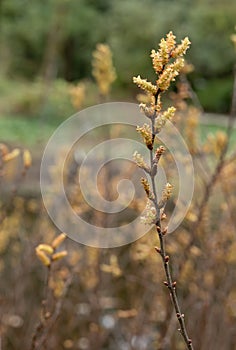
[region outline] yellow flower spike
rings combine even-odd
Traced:
[[[153,193],[151,192],[149,183],[147,179],[142,177],[141,180],[141,184],[142,184],[148,198],[151,198],[149,199],[153,198]]]
[[[153,138],[151,128],[148,124],[145,123],[142,127],[137,126],[136,130],[140,133],[144,140],[148,148],[151,149],[153,148]]]
[[[159,43],[160,48],[159,50],[159,54],[161,58],[163,66],[168,63],[169,57],[169,52],[168,45],[166,40],[162,38],[160,44]]]
[[[167,201],[170,197],[172,193],[173,187],[170,183],[166,183],[165,187],[162,193],[162,196],[158,204],[158,208],[160,209],[164,207]]]
[[[43,251],[51,255],[52,253],[53,255],[54,250],[51,245],[45,244],[42,244],[38,245],[36,249],[40,250],[38,251]]]
[[[50,266],[51,262],[50,258],[41,250],[40,251],[37,247],[36,250],[35,248],[36,254],[39,259],[43,264],[44,265],[48,267]]]
[[[150,169],[144,160],[144,159],[141,154],[139,154],[136,150],[133,155],[133,158],[138,167],[139,167],[147,171],[148,172],[150,172]]]
[[[176,40],[176,37],[171,30],[166,36],[167,38],[166,40],[169,54],[171,54],[171,53],[175,47],[176,43],[175,38]]]
[[[115,80],[116,78],[116,74],[115,69],[113,66],[112,58],[112,54],[110,49],[108,45],[102,44],[98,44],[95,51],[93,53],[93,62],[92,60],[93,69],[92,73],[98,85],[101,94],[105,96],[109,94],[110,89],[111,85]]]
[[[155,155],[154,162],[157,163],[158,163],[161,157],[166,150],[163,146],[161,146],[158,148],[157,149],[155,153]]]
[[[29,150],[25,149],[23,153],[23,158],[24,166],[27,170],[31,165],[32,163],[32,159],[31,154]]]
[[[180,70],[184,67],[184,59],[182,58],[177,58],[175,62],[171,64],[168,65],[163,72],[159,77],[157,81],[157,84],[161,90],[162,91],[166,91],[169,87],[171,82],[175,80],[175,79],[179,74]]]
[[[166,111],[162,114],[159,115],[157,119],[156,117],[155,124],[155,133],[159,133],[161,130],[165,125],[167,120],[171,120],[173,117],[176,111],[176,108],[174,107],[169,107],[167,111]]]
[[[139,74],[137,77],[133,77],[133,82],[144,91],[152,93],[154,96],[157,92],[157,87],[152,84],[152,83],[147,81],[147,79],[142,79]]]
[[[151,225],[151,224],[155,223],[157,214],[155,208],[150,200],[148,200],[145,209],[145,214],[144,216],[140,218],[142,223],[145,224]]]
[[[167,120],[171,120],[173,117],[176,111],[176,108],[172,106],[173,107],[169,107],[163,114],[163,117]]]
[[[187,49],[189,48],[191,43],[188,37],[185,37],[181,42],[181,44],[180,44],[172,51],[171,56],[172,57],[174,58],[182,56],[186,53]]]
[[[166,37],[166,41],[165,39],[161,39],[159,46],[160,47],[158,51],[152,50],[151,53],[150,57],[152,58],[153,67],[157,74],[159,74],[163,71],[164,67],[169,61],[171,54],[172,51],[175,47],[176,42],[175,41],[175,37],[172,32],[169,32]]]
[[[62,233],[52,241],[51,246],[54,248],[52,249],[56,249],[58,247],[63,243],[67,236],[65,233]]]
[[[68,253],[65,249],[64,251],[59,252],[52,255],[52,261],[60,260],[61,259],[68,255]]]
[[[167,183],[164,190],[164,194],[166,197],[166,199],[169,199],[172,193],[173,187],[174,186],[169,183]]]
[[[176,75],[178,75],[181,70],[183,69],[185,62],[183,58],[179,57],[179,59],[178,57],[174,63],[169,66],[173,68],[172,69],[173,71],[177,71],[178,74]]]
[[[20,149],[17,148],[11,151],[11,152],[4,155],[3,157],[3,161],[6,162],[7,162],[19,156],[20,152]]]
[[[171,81],[173,77],[172,76],[172,72],[173,72],[171,68],[169,67],[167,67],[164,71],[159,77],[157,81],[157,85],[158,85],[161,91],[164,91],[168,89],[170,85]]]
[[[157,52],[153,49],[151,52],[150,58],[151,56],[152,60],[153,67],[156,73],[158,74],[162,71],[163,67],[163,62],[159,52]]]

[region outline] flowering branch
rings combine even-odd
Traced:
[[[52,267],[56,261],[63,259],[67,254],[67,250],[56,251],[61,245],[67,237],[65,233],[62,233],[54,239],[50,244],[39,244],[35,249],[36,255],[43,265],[47,267],[47,272],[45,284],[45,296],[42,302],[41,316],[37,326],[32,337],[31,342],[30,350],[41,349],[47,339],[47,335],[59,316],[62,305],[64,298],[72,282],[72,276],[70,273],[62,284],[62,289],[60,286],[60,290],[56,290],[56,286],[51,286],[52,271]],[[55,305],[53,308],[49,306],[51,292],[54,292],[54,297]]]
[[[166,251],[165,240],[165,236],[167,232],[167,227],[162,227],[162,221],[167,217],[164,212],[165,206],[172,193],[173,186],[167,182],[159,200],[155,180],[157,173],[157,169],[158,163],[165,150],[163,146],[158,147],[155,151],[155,141],[157,135],[165,125],[167,121],[173,119],[175,112],[175,108],[171,107],[162,112],[161,94],[166,91],[184,66],[184,60],[182,57],[191,44],[187,37],[178,45],[176,45],[175,37],[172,32],[168,32],[166,39],[161,40],[158,51],[152,50],[151,55],[153,67],[157,75],[157,79],[155,85],[139,76],[132,79],[134,83],[148,94],[151,101],[149,105],[141,102],[140,109],[150,121],[150,124],[145,124],[136,128],[142,137],[144,142],[149,150],[149,164],[146,163],[141,155],[135,152],[134,158],[138,166],[146,171],[150,179],[151,185],[147,179],[142,178],[141,181],[147,196],[146,216],[142,217],[142,221],[148,224],[155,224],[160,246],[155,248],[161,257],[166,277],[164,284],[169,290],[171,299],[179,324],[179,329],[188,350],[193,350],[192,340],[188,336],[185,324],[184,314],[181,311],[176,291],[176,283],[173,279],[170,267],[170,258]]]

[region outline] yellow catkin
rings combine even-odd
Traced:
[[[31,165],[32,163],[32,159],[31,154],[29,150],[25,149],[23,153],[23,158],[24,166],[27,170]]]
[[[163,197],[167,198],[165,199],[167,200],[169,199],[172,193],[173,187],[174,186],[169,183],[167,183],[164,190],[163,191]]]
[[[141,222],[144,224],[149,224],[147,225],[153,224],[156,220],[156,211],[155,207],[154,207],[152,202],[148,199],[145,209],[145,215],[141,217]]]
[[[7,162],[19,156],[20,152],[20,149],[17,148],[11,151],[11,152],[4,155],[3,157],[3,161],[6,162]]]
[[[157,149],[155,153],[155,157],[154,160],[157,164],[158,163],[161,157],[166,150],[163,146],[161,146],[158,148]]]
[[[52,254],[54,251],[54,249],[52,248],[53,247],[47,244],[41,244],[37,246],[37,249],[41,251],[43,251],[49,254]]]
[[[176,111],[176,108],[172,106],[173,107],[169,107],[163,114],[163,117],[168,120],[171,120],[173,118]]]
[[[146,144],[149,149],[152,148],[153,143],[152,136],[152,132],[151,127],[147,124],[146,123],[141,127],[137,126],[136,130],[138,131],[143,138]]]
[[[39,259],[43,264],[43,265],[48,266],[50,266],[51,262],[50,258],[45,254],[46,253],[42,251],[37,248],[36,249],[36,254]]]
[[[172,193],[173,187],[170,183],[167,183],[165,186],[164,190],[162,192],[162,196],[158,204],[159,209],[163,208],[165,205],[167,201],[170,197]]]
[[[149,167],[146,163],[141,155],[142,154],[139,154],[136,150],[133,155],[133,158],[138,167],[139,167],[147,171],[148,172],[150,172],[150,168]]]
[[[179,73],[184,66],[184,59],[182,58],[177,58],[175,62],[168,65],[163,72],[159,77],[157,81],[157,84],[161,90],[162,91],[166,91],[169,87],[171,82],[175,80],[175,79],[179,74]]]
[[[142,177],[141,180],[141,184],[142,184],[144,189],[146,193],[148,198],[150,198],[151,194],[150,190],[150,186],[147,179]]]
[[[64,250],[64,251],[59,252],[52,255],[52,261],[60,260],[61,259],[68,255],[68,252]]]
[[[112,53],[109,46],[105,44],[98,44],[95,51],[93,53],[93,59],[92,63],[93,69],[92,73],[94,77],[95,78],[101,94],[104,96],[108,95],[110,91],[111,84],[115,81],[116,77],[116,73],[112,60]]]
[[[148,93],[152,93],[154,96],[157,92],[157,86],[153,85],[152,83],[147,81],[147,79],[142,79],[139,74],[137,77],[133,77],[133,82],[139,87],[143,90],[147,92]]]
[[[135,309],[132,309],[128,310],[118,310],[117,312],[117,316],[120,318],[128,318],[135,317],[138,313],[139,312]]]
[[[55,249],[61,245],[66,238],[68,236],[64,233],[62,233],[52,241],[51,246]]]
[[[182,56],[186,53],[187,49],[189,48],[191,43],[188,37],[186,37],[180,42],[182,43],[178,45],[172,52],[172,57],[174,58]]]

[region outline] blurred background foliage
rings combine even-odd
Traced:
[[[173,272],[178,282],[178,293],[189,331],[198,350],[232,350],[235,346],[236,298],[235,268],[236,262],[235,231],[236,189],[235,134],[234,130],[226,160],[220,158],[227,139],[225,119],[215,125],[201,122],[198,99],[207,112],[229,113],[232,95],[235,54],[230,38],[235,26],[236,0],[181,0],[177,1],[137,0],[0,0],[0,189],[0,273],[2,282],[0,286],[0,348],[12,350],[29,349],[41,312],[41,302],[44,298],[46,268],[36,259],[35,248],[42,243],[51,244],[58,232],[49,218],[42,202],[39,183],[39,168],[45,144],[59,123],[81,108],[101,102],[101,95],[92,76],[92,55],[97,43],[107,43],[111,48],[117,76],[110,100],[134,101],[138,90],[133,86],[132,77],[139,74],[150,79],[154,77],[148,56],[152,48],[156,48],[161,38],[172,29],[178,40],[188,35],[193,43],[186,58],[196,69],[187,77],[194,89],[194,93],[185,79],[169,94],[179,111],[175,121],[189,147],[196,171],[194,196],[189,212],[182,225],[174,234],[167,237],[168,250],[174,262]],[[157,244],[155,234],[151,231],[141,239],[127,246],[106,250],[85,247],[68,239],[62,245],[69,255],[56,263],[48,286],[52,301],[59,307],[58,318],[46,331],[45,349],[62,349],[183,350],[183,344],[178,333],[173,311],[163,285],[164,276],[160,260],[153,247]],[[79,168],[69,161],[68,175],[72,188],[70,201],[77,212],[102,223],[107,219],[84,204],[78,181]],[[117,172],[111,176],[105,173],[100,184],[102,193],[106,193],[109,182],[113,197],[116,196]],[[177,178],[173,161],[168,153],[162,162],[170,180]],[[144,205],[143,198],[137,197],[133,204],[131,215],[139,214]],[[84,148],[105,137],[101,132],[85,140]],[[28,168],[24,154],[29,148],[33,156],[32,166]],[[72,276],[72,281],[66,295],[62,297],[65,281]],[[184,103],[186,89],[191,91]],[[113,136],[119,136],[119,130],[113,130]],[[173,196],[169,209],[176,203]]]
[[[69,116],[72,110],[68,105],[66,89],[66,84],[83,79],[91,79],[91,60],[92,52],[98,42],[104,42],[110,44],[114,57],[118,78],[116,85],[114,98],[123,99],[130,99],[132,90],[136,91],[132,86],[131,75],[136,75],[142,71],[145,76],[152,77],[149,61],[145,59],[151,48],[155,47],[164,35],[171,30],[175,32],[178,38],[188,35],[193,44],[187,59],[194,65],[195,70],[190,79],[197,93],[204,108],[211,112],[228,112],[233,82],[232,71],[234,60],[234,51],[229,38],[233,31],[235,23],[236,5],[235,0],[217,1],[183,0],[175,1],[167,0],[163,1],[149,0],[110,1],[106,0],[47,0],[37,1],[21,0],[1,0],[0,5],[0,111],[13,108],[13,112],[35,115],[39,113],[61,115],[61,118]],[[57,110],[57,98],[63,105],[63,110]],[[56,98],[51,101],[50,97],[51,92]]]

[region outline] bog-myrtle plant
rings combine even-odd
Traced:
[[[93,53],[92,68],[93,66],[92,74],[95,79],[100,93],[102,98],[106,100],[110,92],[111,87],[112,83],[116,80],[116,73],[115,69],[113,65],[112,57],[112,53],[109,46],[105,44],[99,43]]]
[[[169,88],[171,83],[177,77],[184,66],[185,62],[183,57],[190,45],[188,37],[184,38],[180,44],[176,44],[176,38],[171,31],[161,40],[158,51],[152,50],[151,52],[152,64],[157,76],[155,84],[152,83],[138,76],[133,78],[133,82],[147,94],[149,102],[140,104],[141,111],[147,118],[149,122],[137,127],[137,131],[142,137],[145,144],[149,151],[149,161],[147,161],[137,152],[134,153],[134,159],[139,167],[144,170],[148,178],[142,178],[141,181],[147,196],[146,214],[142,219],[146,224],[155,225],[159,240],[159,247],[156,247],[156,251],[160,254],[163,264],[166,277],[165,286],[169,289],[171,300],[173,304],[179,324],[179,330],[188,349],[193,349],[192,341],[188,335],[186,329],[184,315],[181,311],[176,291],[176,282],[173,278],[170,266],[170,259],[166,249],[165,239],[168,228],[163,226],[162,221],[166,219],[165,208],[167,202],[171,195],[173,187],[170,183],[166,184],[159,199],[157,193],[156,177],[158,173],[158,164],[166,149],[161,145],[157,146],[157,136],[165,125],[167,121],[174,117],[176,109],[172,106],[163,111],[162,104],[162,96]]]
[[[61,311],[63,299],[66,295],[72,280],[72,276],[66,269],[61,275],[60,271],[56,271],[53,269],[56,262],[66,257],[68,253],[67,250],[60,250],[60,247],[67,237],[66,233],[62,233],[54,239],[50,244],[44,243],[39,244],[35,249],[36,255],[43,265],[47,267],[47,272],[45,284],[45,295],[42,301],[42,305],[40,319],[32,337],[30,349],[33,350],[40,349],[44,347],[50,330],[56,321]]]

